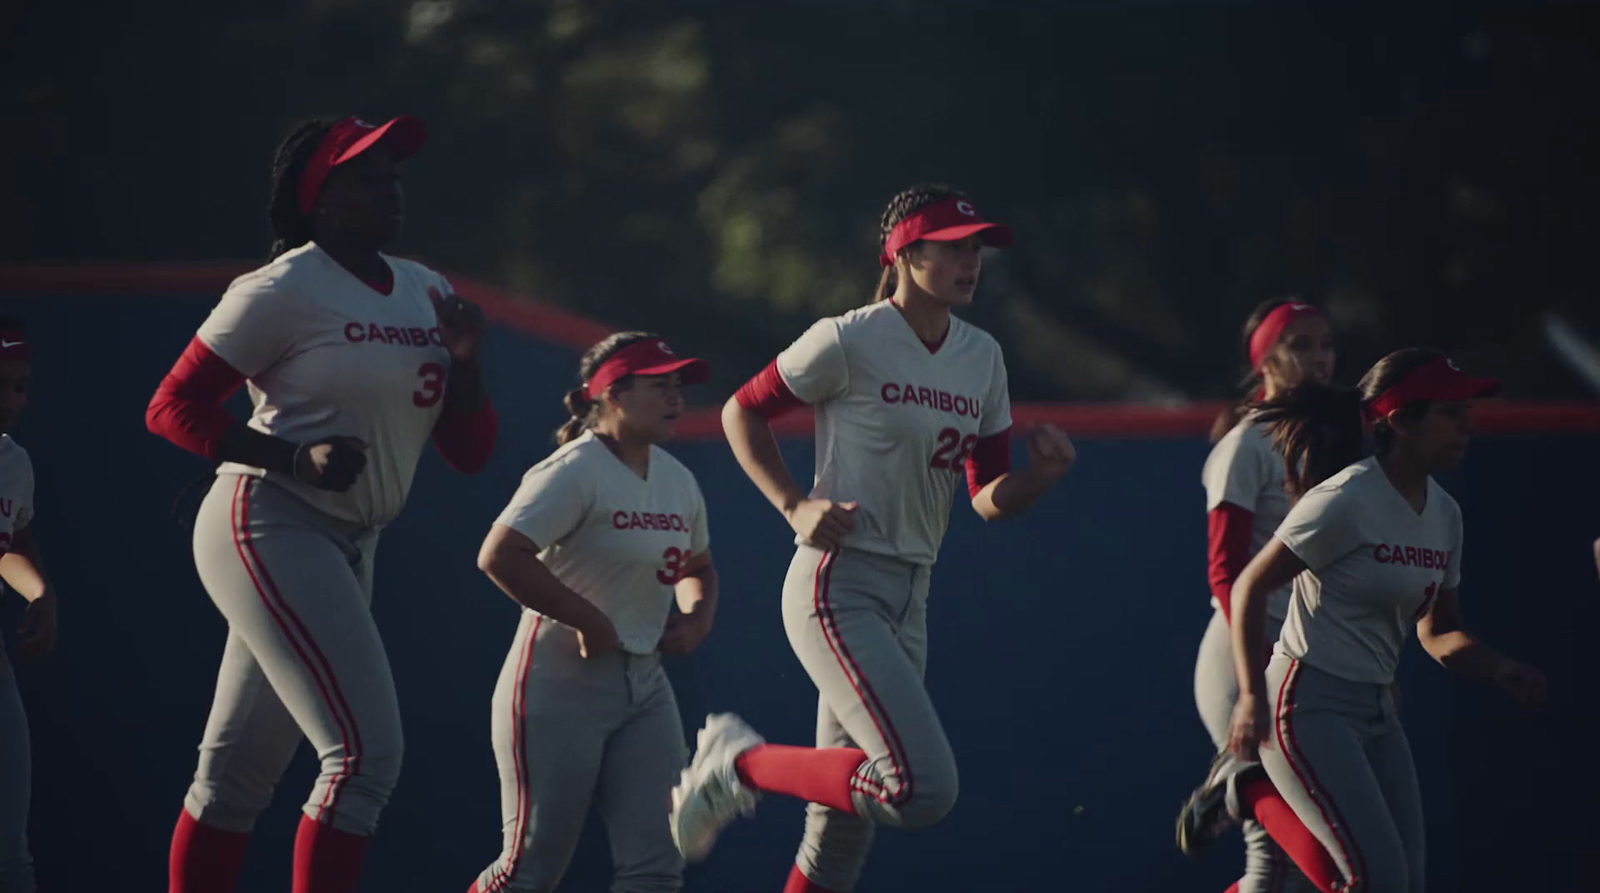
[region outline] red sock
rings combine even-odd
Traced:
[[[797,865],[792,868],[785,887],[783,893],[836,893],[821,886],[810,880],[803,874]]]
[[[294,852],[292,893],[352,893],[355,889],[369,837],[341,831],[327,824],[321,824],[302,814],[297,833]]]
[[[1335,893],[1343,882],[1343,874],[1321,843],[1293,811],[1267,778],[1259,778],[1247,784],[1241,792],[1243,804],[1276,843],[1283,848],[1303,874],[1323,893]]]
[[[850,748],[811,748],[770,744],[763,744],[750,749],[736,758],[735,767],[741,782],[757,790],[788,795],[852,814],[856,812],[850,796],[850,785],[856,771],[867,758],[862,750]]]
[[[1224,893],[1239,893],[1240,887],[1239,882],[1235,881]]]
[[[232,893],[237,883],[249,837],[248,833],[226,831],[198,822],[183,808],[174,831],[169,854],[169,893]]]

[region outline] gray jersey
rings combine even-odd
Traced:
[[[562,583],[597,606],[614,624],[623,650],[644,655],[655,651],[670,612],[679,571],[691,556],[710,547],[704,498],[692,473],[661,447],[651,447],[648,480],[639,476],[588,431],[530,469],[496,523],[520,532],[542,548],[540,558]]]
[[[1416,513],[1372,457],[1353,464],[1307,493],[1293,508],[1275,535],[1308,566],[1294,581],[1290,611],[1275,652],[1349,681],[1385,684],[1391,682],[1409,631],[1431,606],[1438,591],[1459,586],[1463,520],[1456,501],[1430,478],[1423,512]]]
[[[333,435],[357,436],[368,444],[366,468],[349,492],[337,493],[306,485],[286,474],[265,473],[266,477],[331,517],[377,527],[394,518],[403,505],[419,459],[439,415],[450,363],[428,292],[450,293],[446,279],[416,262],[385,256],[395,281],[386,296],[361,281],[311,242],[234,281],[196,335],[210,350],[249,379],[253,429],[297,442],[311,442]],[[263,476],[262,469],[224,462],[218,473]]]
[[[1284,488],[1287,476],[1282,455],[1275,450],[1265,431],[1247,416],[1223,437],[1211,450],[1203,469],[1202,480],[1206,493],[1206,509],[1209,513],[1225,502],[1253,512],[1250,551],[1252,555],[1259,553],[1288,514],[1292,501]],[[1286,585],[1270,594],[1267,605],[1268,616],[1280,622],[1286,617],[1291,587]]]
[[[944,343],[932,351],[917,336],[892,302],[882,301],[815,324],[777,357],[777,370],[796,397],[816,407],[816,473],[811,498],[860,502],[854,526],[842,546],[920,564],[933,565],[949,519],[955,492],[964,485],[965,463],[979,438],[999,433],[1011,426],[1007,377],[1000,346],[989,334],[952,316]]]

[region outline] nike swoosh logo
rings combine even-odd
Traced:
[[[24,344],[23,341],[12,342],[0,340],[0,348],[7,348]]]

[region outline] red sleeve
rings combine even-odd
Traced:
[[[1225,616],[1231,620],[1231,589],[1234,582],[1252,557],[1251,550],[1253,512],[1232,503],[1222,502],[1208,514],[1208,578],[1212,592]]]
[[[969,495],[974,498],[986,485],[1011,471],[1010,427],[1001,431],[978,439],[966,461]]]
[[[193,338],[170,372],[164,378],[147,407],[146,422],[150,431],[187,450],[216,461],[217,440],[236,419],[222,407],[222,403],[238,389],[245,379],[243,375],[209,349],[198,337]]]
[[[774,360],[758,374],[743,385],[735,394],[735,398],[742,407],[770,420],[780,416],[789,411],[804,405],[804,401],[797,397],[783,380],[777,368],[778,361]]]
[[[478,473],[486,464],[492,453],[498,431],[498,416],[491,400],[486,399],[480,407],[473,411],[442,416],[435,428],[432,437],[435,446],[448,465],[458,471],[468,474]]]

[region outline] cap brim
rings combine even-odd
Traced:
[[[679,373],[682,383],[686,385],[694,385],[703,383],[709,379],[710,373],[709,365],[702,359],[685,359],[669,363],[633,370],[630,374],[637,376],[658,376]]]
[[[402,161],[417,153],[426,142],[426,127],[420,119],[411,115],[401,115],[378,127],[351,145],[333,161],[334,165],[342,164],[356,157],[381,142],[391,150],[394,162]]]
[[[983,234],[984,245],[1003,248],[1013,245],[1013,233],[1007,225],[987,222],[949,227],[922,234],[921,239],[933,241],[953,241],[963,239],[974,234]]]

